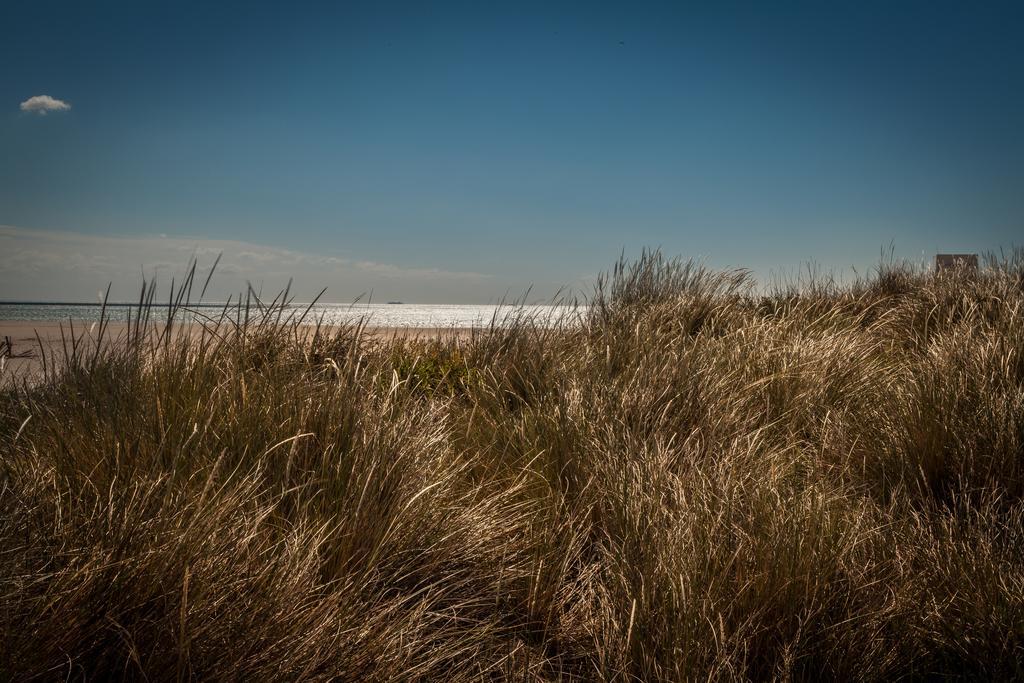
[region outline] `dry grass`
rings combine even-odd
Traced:
[[[359,327],[306,334],[280,305],[232,307],[197,336],[147,335],[145,317],[117,344],[76,346],[50,366],[45,383],[8,390],[0,397],[0,672],[17,679],[560,680],[1020,678],[1024,673],[1024,258],[1017,252],[972,277],[956,273],[934,276],[897,263],[846,289],[822,280],[759,296],[744,273],[715,273],[653,254],[618,266],[599,285],[582,325],[539,326],[520,318],[465,339],[421,343],[363,338]],[[191,280],[171,300],[185,306]]]

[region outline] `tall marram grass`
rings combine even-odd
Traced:
[[[267,305],[249,300],[191,328],[157,323],[150,290],[125,336],[96,344],[75,338],[38,383],[9,387],[0,400],[0,669],[9,679],[452,680],[936,679],[1024,678],[1024,256],[991,260],[980,273],[935,274],[892,262],[848,288],[820,281],[761,295],[744,272],[718,273],[652,253],[614,268],[598,285],[581,320],[545,325],[517,316],[466,337],[419,342],[368,335],[360,325],[331,329],[309,325],[284,296]],[[171,295],[170,318],[181,319],[191,297],[191,277]]]

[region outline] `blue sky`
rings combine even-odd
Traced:
[[[130,297],[141,272],[174,272],[189,256],[224,249],[228,268],[217,286],[230,293],[246,278],[272,289],[294,275],[301,295],[329,286],[328,299],[344,302],[372,289],[377,300],[487,302],[531,286],[542,297],[562,286],[581,288],[619,255],[654,246],[719,267],[749,267],[763,277],[811,261],[838,273],[871,268],[883,247],[916,261],[939,251],[980,251],[1022,243],[1024,212],[1024,5],[1017,3],[704,4],[664,3],[89,3],[8,2],[0,14],[0,227],[0,299],[83,299],[112,279]],[[66,111],[24,111],[20,104],[43,94],[69,104]]]

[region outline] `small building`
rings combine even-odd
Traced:
[[[939,273],[950,270],[955,270],[975,273],[978,271],[979,261],[977,254],[937,254],[935,258],[935,271]]]

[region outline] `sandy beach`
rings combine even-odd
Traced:
[[[87,340],[98,332],[96,323],[87,321],[46,321],[0,320],[0,357],[4,366],[0,376],[0,380],[37,376],[42,372],[44,358],[61,357],[64,344],[70,344],[72,324],[76,338],[85,333]],[[468,338],[472,333],[472,328],[408,327],[368,327],[363,330],[366,337],[382,340],[393,338],[408,339]],[[115,340],[126,333],[127,322],[109,322],[104,337]],[[179,324],[179,328],[192,328],[193,324]]]

